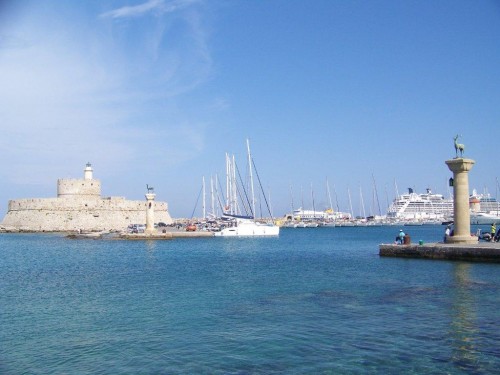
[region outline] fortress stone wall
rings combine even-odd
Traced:
[[[65,231],[82,230],[86,231],[123,230],[130,224],[146,224],[147,201],[127,200],[123,197],[101,197],[101,185],[99,180],[93,179],[90,164],[86,164],[85,179],[60,179],[57,183],[57,198],[39,198],[11,200],[8,205],[8,211],[1,225],[25,231]],[[154,210],[155,222],[172,223],[166,202],[154,202]]]
[[[84,179],[59,179],[57,182],[57,194],[58,198],[69,198],[77,196],[81,197],[86,196],[91,197],[95,197],[99,198],[101,195],[101,184],[99,180],[93,179],[86,180]]]

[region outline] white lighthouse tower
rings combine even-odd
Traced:
[[[154,200],[156,195],[154,191],[153,187],[149,187],[149,185],[147,185],[147,194],[145,195],[146,199],[146,228],[145,233],[150,235],[155,233],[155,229],[154,227],[155,215]]]
[[[93,178],[93,170],[90,162],[88,162],[84,170],[84,179],[87,180],[92,180]]]

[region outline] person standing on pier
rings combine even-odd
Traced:
[[[402,229],[400,229],[398,236],[398,243],[402,245],[404,242],[405,233],[404,233]]]
[[[490,241],[492,241],[493,242],[495,238],[496,234],[496,225],[497,224],[493,223],[491,225],[491,231],[490,229],[491,237]]]

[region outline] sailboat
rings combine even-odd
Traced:
[[[255,165],[251,156],[249,140],[247,138],[247,150],[249,170],[251,201],[247,202],[250,210],[250,215],[242,215],[238,213],[237,195],[236,167],[233,156],[232,160],[226,156],[227,185],[228,187],[228,200],[223,215],[223,219],[230,223],[228,227],[222,229],[222,230],[213,234],[216,236],[227,237],[250,236],[279,236],[279,227],[274,222],[266,223],[262,223],[255,220],[255,196],[253,178],[253,168]],[[267,201],[263,194],[265,200]]]

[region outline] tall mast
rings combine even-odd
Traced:
[[[339,204],[338,200],[338,196],[336,190],[335,184],[333,185],[334,195],[336,203],[337,212],[340,212]]]
[[[250,185],[251,189],[252,207],[252,213],[255,218],[256,213],[255,210],[255,205],[254,186],[253,182],[252,165],[252,161],[250,149],[249,140],[247,137],[247,149],[248,157],[249,171]]]
[[[316,215],[315,210],[315,203],[314,196],[313,185],[311,181],[311,195],[313,210],[313,217],[314,219]]]
[[[303,195],[303,187],[301,184],[301,210],[304,210],[304,206]]]
[[[216,205],[216,212],[214,212],[215,216],[215,217],[219,217],[220,197],[219,199],[219,187],[218,174],[216,174],[215,177],[215,197],[216,197],[219,204]]]
[[[360,184],[360,201],[362,210],[362,214],[363,218],[366,218],[366,213],[364,203],[362,191],[362,188]]]
[[[397,185],[396,180],[395,178],[394,180],[394,184],[396,196],[396,199],[399,199],[399,194]]]
[[[376,200],[378,208],[378,212],[381,217],[381,209],[379,200],[378,193],[374,176],[372,173],[372,177],[374,186],[374,190],[376,198]]]
[[[387,189],[387,185],[385,185],[385,189],[386,201],[386,215],[387,213],[387,208],[390,206],[388,193]]]
[[[232,191],[233,195],[232,200],[234,207],[233,214],[239,214],[238,200],[237,197],[237,189],[236,170],[236,166],[235,157],[233,153],[232,158],[232,173],[231,177],[232,185]]]
[[[271,217],[274,217],[272,208],[271,197],[271,191],[269,188],[268,198],[269,196],[268,200],[269,198],[269,210],[271,214]]]
[[[215,203],[214,186],[214,181],[213,176],[211,176],[210,181],[211,199],[211,211],[213,216],[215,217]]]
[[[202,180],[203,197],[202,201],[203,219],[206,219],[206,194],[205,179],[203,175]]]
[[[225,211],[226,211],[231,208],[230,203],[230,202],[232,198],[231,186],[230,181],[230,173],[231,175],[230,168],[230,161],[228,153],[226,153],[226,204]]]
[[[329,207],[333,212],[333,207],[331,197],[329,185],[328,178],[326,180],[327,195],[328,195],[329,203]]]
[[[351,218],[354,219],[354,214],[353,210],[351,196],[350,189],[349,186],[347,190],[348,192],[349,206],[350,208]]]

